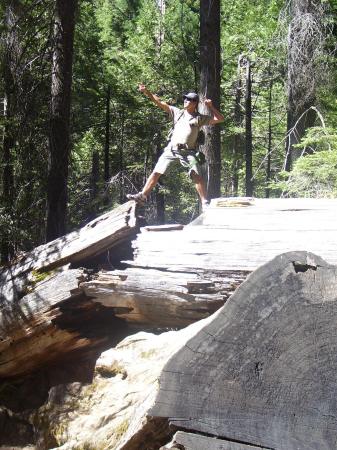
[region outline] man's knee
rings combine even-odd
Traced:
[[[151,176],[153,179],[157,179],[158,180],[162,174],[158,172],[153,171],[151,174]]]

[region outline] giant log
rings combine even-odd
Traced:
[[[335,448],[337,440],[337,362],[335,357],[337,350],[336,324],[337,318],[337,268],[328,264],[319,257],[307,252],[291,252],[278,256],[252,273],[230,298],[222,309],[217,312],[212,320],[184,345],[170,360],[164,368],[160,378],[160,390],[150,414],[151,418],[166,418],[172,426],[188,433],[216,438],[211,448],[231,448],[229,441],[248,446],[278,450],[330,450]],[[183,442],[197,442],[197,438],[185,437]],[[188,449],[202,447],[180,447]]]

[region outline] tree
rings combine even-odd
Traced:
[[[288,70],[287,89],[288,104],[287,109],[287,125],[286,158],[285,168],[289,171],[292,165],[292,161],[299,157],[300,153],[295,147],[303,137],[306,129],[315,125],[316,113],[312,107],[316,104],[318,88],[322,81],[324,66],[322,62],[324,51],[325,39],[324,18],[327,7],[325,3],[318,0],[292,0],[289,4],[290,23],[288,28],[287,47]]]
[[[75,12],[78,0],[55,0],[55,17],[54,32],[52,78],[51,95],[51,110],[49,144],[49,160],[47,190],[47,219],[46,240],[50,241],[66,233],[67,193],[68,170],[70,147],[70,106],[72,75],[73,50],[75,19]]]
[[[239,182],[239,171],[242,163],[244,151],[244,139],[241,131],[243,122],[243,115],[241,107],[242,91],[241,67],[243,63],[243,59],[242,55],[239,55],[238,60],[237,71],[237,75],[234,86],[234,110],[233,119],[235,127],[235,132],[230,141],[231,155],[232,159],[231,170],[231,189],[230,193],[234,196],[238,196]]]
[[[246,173],[245,180],[246,196],[253,196],[253,184],[252,177],[253,173],[252,166],[253,158],[252,151],[253,153],[252,140],[252,78],[251,63],[249,59],[250,58],[246,58],[246,78],[245,101],[245,153]]]
[[[201,98],[211,98],[216,108],[220,109],[220,71],[221,67],[220,60],[220,0],[202,0],[200,3],[200,88]],[[203,152],[205,153],[209,169],[207,185],[208,197],[215,198],[220,196],[221,176],[221,152],[220,131],[219,127],[206,127],[206,136],[205,143],[202,147]]]

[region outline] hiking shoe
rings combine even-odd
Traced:
[[[132,200],[137,201],[135,202],[141,205],[143,205],[146,203],[147,199],[146,195],[141,192],[140,192],[136,194],[127,194],[126,196],[128,200]]]

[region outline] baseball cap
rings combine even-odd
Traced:
[[[183,99],[186,99],[194,101],[199,101],[199,97],[198,94],[194,93],[195,92],[191,92],[183,95]]]

